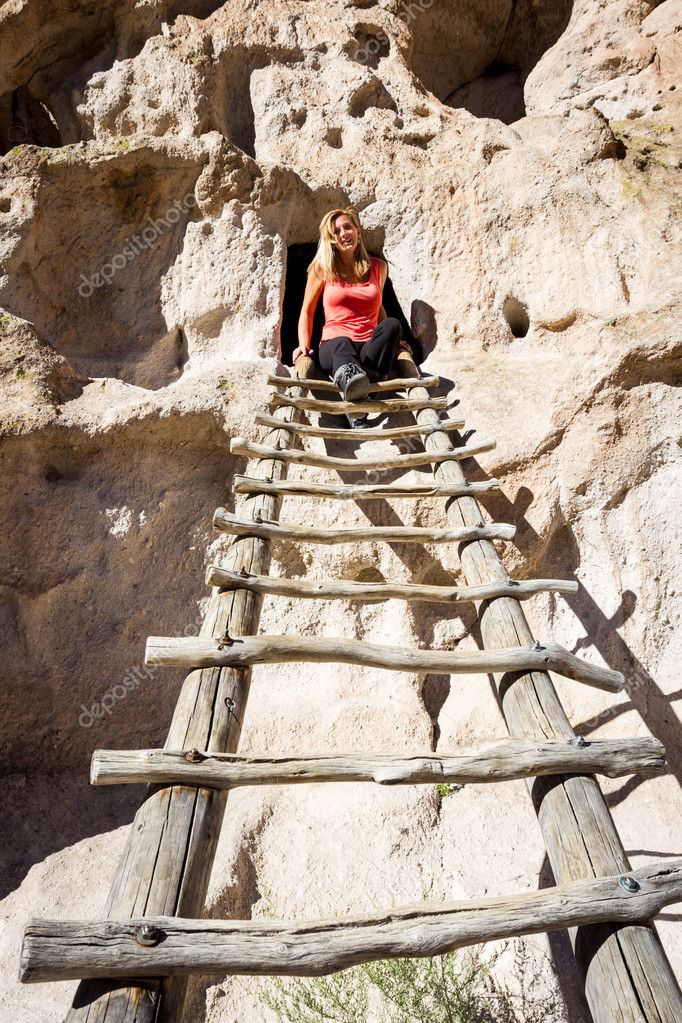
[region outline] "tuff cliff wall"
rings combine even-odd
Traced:
[[[205,600],[202,569],[225,546],[211,532],[211,512],[228,499],[223,486],[243,465],[226,451],[229,435],[253,435],[251,416],[265,403],[265,375],[277,365],[289,247],[316,241],[318,221],[332,205],[355,205],[370,249],[385,255],[400,306],[429,354],[425,366],[453,383],[472,430],[498,438],[498,449],[466,468],[503,479],[502,495],[484,502],[492,517],[512,520],[519,530],[506,562],[518,575],[575,576],[583,584],[575,599],[536,598],[527,609],[536,632],[625,671],[629,685],[621,700],[559,682],[570,720],[594,737],[655,733],[667,746],[671,773],[660,779],[604,783],[633,863],[680,849],[679,581],[680,279],[680,52],[682,3],[629,0],[416,2],[63,2],[16,0],[0,9],[0,301],[3,491],[1,608],[5,638],[1,755],[10,779],[3,795],[11,831],[2,883],[10,925],[1,941],[12,978],[25,917],[101,914],[111,870],[141,790],[88,790],[87,765],[92,748],[161,744],[180,682],[178,673],[144,674],[144,636],[195,629]],[[374,791],[369,785],[246,790],[232,796],[209,905],[216,915],[268,913],[267,890],[280,912],[307,915],[412,901],[423,893],[476,895],[535,887],[548,879],[542,847],[524,784],[465,788],[443,799],[435,790]],[[326,673],[286,666],[256,670],[243,735],[244,750],[447,749],[505,729],[486,678],[428,679],[341,667]],[[425,606],[292,604],[275,598],[264,605],[263,631],[344,634],[407,645],[473,645],[474,612]],[[275,548],[273,570],[299,575],[441,581],[457,579],[457,557],[449,551],[360,546],[333,550]],[[334,520],[443,524],[443,509],[435,502],[367,508],[289,502],[284,514]],[[192,1019],[272,1018],[241,986],[217,981],[193,986]],[[73,985],[18,989],[9,981],[8,1018],[59,1020],[70,1002]],[[567,942],[542,938],[527,943],[549,986],[574,987]],[[661,921],[665,945],[678,967],[682,950],[671,921]]]

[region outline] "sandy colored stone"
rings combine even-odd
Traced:
[[[262,440],[251,419],[267,405],[266,375],[277,369],[288,246],[316,242],[320,217],[333,206],[357,206],[370,250],[387,258],[397,298],[428,353],[425,366],[454,391],[474,438],[497,436],[497,449],[464,466],[471,479],[499,476],[503,491],[483,501],[491,519],[516,523],[516,541],[503,547],[510,573],[579,579],[577,596],[540,595],[525,605],[534,633],[625,672],[628,690],[616,697],[561,679],[556,684],[574,727],[588,737],[654,734],[668,747],[670,775],[604,782],[607,798],[633,865],[679,852],[682,727],[679,698],[680,276],[680,52],[682,3],[636,0],[512,3],[283,2],[13,0],[0,10],[0,421],[3,480],[0,609],[4,638],[1,758],[8,771],[2,810],[11,840],[4,849],[1,1020],[58,1022],[69,1008],[75,984],[19,986],[16,980],[21,929],[28,916],[101,916],[115,863],[142,788],[90,790],[86,780],[91,749],[162,744],[181,679],[179,672],[143,673],[145,636],[196,630],[205,606],[204,567],[223,558],[228,541],[210,528],[215,507],[236,508],[228,482],[246,463],[229,455],[230,436]],[[459,788],[443,798],[435,789],[345,785],[247,789],[231,794],[206,908],[209,915],[239,918],[362,911],[432,895],[462,897],[533,889],[552,882],[527,789],[519,783]],[[506,733],[487,677],[425,678],[352,666],[257,666],[241,735],[243,752],[439,751]],[[395,645],[475,648],[477,630],[472,606],[292,602],[282,597],[265,600],[261,631],[346,636]],[[367,544],[336,548],[273,545],[272,572],[299,577],[461,583],[456,549]],[[324,524],[444,525],[444,506],[434,499],[361,505],[289,498],[282,516]],[[525,970],[567,1000],[570,1023],[587,1023],[567,937],[513,943],[495,968],[499,979],[514,985],[514,953],[524,948]],[[185,1023],[274,1019],[249,983],[217,976],[191,981]],[[682,969],[682,945],[672,912],[657,925],[676,970]],[[376,482],[429,480],[427,470],[375,475]],[[345,455],[341,442],[310,441],[316,451]],[[296,469],[294,477],[326,481],[325,471]],[[396,452],[396,445],[371,442],[365,454]]]

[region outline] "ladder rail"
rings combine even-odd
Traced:
[[[586,997],[595,1023],[612,1023],[617,1020],[645,1023],[675,1023],[682,1018],[682,992],[653,924],[586,926],[568,931],[584,979]],[[553,874],[559,883],[629,871],[629,861],[598,782],[591,775],[539,777],[528,783]],[[548,673],[537,671],[521,674],[494,676],[509,734],[521,738],[534,738],[541,723],[543,738],[576,738]],[[534,639],[520,602],[508,596],[482,602],[477,608],[484,647],[533,644]],[[483,540],[464,544],[459,551],[464,580],[469,585],[479,585],[507,578],[507,572],[492,542]],[[473,495],[450,499],[446,513],[451,525],[461,527],[480,520],[481,510]],[[464,476],[457,461],[445,461],[434,468],[434,481],[449,484],[462,483]],[[433,433],[423,441],[427,450],[442,454],[453,446],[445,434]],[[420,376],[408,353],[399,353],[398,360],[405,375]],[[432,410],[424,409],[415,414],[416,421],[429,425],[438,417]],[[414,398],[427,393],[414,389]]]
[[[77,924],[36,921],[27,927],[23,980],[49,979],[37,975],[45,967],[54,978],[89,976],[79,987],[66,1023],[157,1023],[160,1008],[166,1020],[180,1014],[188,974],[210,964],[240,973],[239,959],[226,960],[223,947],[212,960],[205,938],[215,931],[249,931],[252,922],[194,920],[201,915],[231,781],[215,788],[190,769],[171,782],[153,782],[136,817],[106,905],[107,921]],[[479,940],[568,927],[595,1023],[611,1023],[617,1019],[642,1023],[675,1023],[682,1018],[682,995],[650,917],[682,893],[682,860],[632,870],[597,781],[590,772],[566,773],[581,757],[549,762],[508,766],[528,781],[558,889],[509,897],[487,931],[480,926],[491,900],[463,904],[465,936],[450,933],[444,945],[418,939],[419,950],[387,946],[381,933],[371,958],[410,954],[432,955]],[[581,747],[547,673],[547,663],[535,658],[512,670],[494,655],[543,650],[535,643],[519,600],[493,543],[481,532],[482,512],[458,465],[464,451],[453,447],[436,411],[444,400],[431,399],[410,356],[402,352],[397,359],[405,378],[415,380],[407,398],[367,404],[390,411],[412,411],[438,485],[465,491],[448,499],[447,513],[452,535],[460,537],[460,558],[466,587],[479,589],[475,601],[481,625],[485,662],[494,676],[510,735],[510,741]],[[193,669],[185,679],[163,750],[132,753],[221,758],[235,757],[250,680],[250,664],[230,656],[216,660],[211,651],[209,667]],[[197,643],[230,644],[239,637],[253,638],[253,647],[285,637],[255,637],[265,586],[228,586],[213,593]],[[282,489],[253,487],[241,509],[262,532],[234,537],[223,569],[234,576],[261,579],[269,561],[268,525],[276,526]],[[294,394],[274,398],[285,419],[256,465],[255,477],[277,485],[293,460],[285,451],[306,431],[293,428],[294,418],[301,409],[341,411],[342,403],[308,398],[302,386]],[[204,960],[186,963],[187,946],[158,945],[171,959],[140,950],[136,928],[157,920],[174,937],[195,929]],[[410,783],[395,774],[414,768],[402,763],[363,765],[382,784]],[[293,972],[280,957],[277,969],[248,966],[247,972],[315,974],[315,960],[304,966],[297,946]],[[638,770],[661,769],[660,758],[653,739]],[[65,939],[75,939],[80,966],[61,962]],[[314,373],[313,361],[301,356],[294,373],[305,380]],[[634,751],[607,765],[621,773],[635,764]],[[441,767],[445,758],[432,757],[422,780]],[[87,935],[95,936],[94,960],[88,960]],[[365,643],[363,658],[385,657]],[[129,938],[134,945],[128,957],[119,955]],[[107,960],[103,949],[111,937],[114,945]],[[503,589],[478,600],[488,587]],[[271,952],[265,944],[257,953],[265,959]],[[557,892],[558,904],[543,912]]]
[[[202,915],[228,793],[208,788],[172,786],[150,790],[136,814],[107,899],[106,916],[119,919],[144,914]],[[236,752],[250,683],[250,667],[191,670],[184,681],[171,722],[165,746],[172,749],[186,744],[222,752]],[[139,986],[131,977],[130,986],[105,980],[85,980],[80,983],[64,1023],[156,1023],[160,1005],[167,1019],[179,1017],[186,988],[186,977],[173,976],[164,980],[152,979]],[[263,597],[244,591],[213,593],[199,634],[206,637],[256,631]],[[268,564],[270,541],[249,537],[235,540],[229,550],[228,564],[237,571],[263,572]],[[246,499],[245,506],[254,516],[275,517],[281,504],[278,496],[258,495]],[[275,460],[258,462],[255,472],[276,480],[286,475],[286,463]],[[283,428],[271,436],[272,444],[286,449],[296,435]],[[298,370],[304,378],[314,372],[314,365],[306,358]],[[293,419],[298,413],[291,407],[281,411],[284,419]]]

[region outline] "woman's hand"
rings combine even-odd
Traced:
[[[299,346],[294,351],[292,355],[292,365],[296,361],[299,356],[304,355],[311,358],[311,348]]]

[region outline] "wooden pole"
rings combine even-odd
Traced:
[[[332,782],[372,782],[383,785],[453,783],[460,784],[491,783],[559,773],[598,773],[612,778],[639,773],[661,772],[666,767],[664,747],[652,737],[637,737],[628,739],[592,741],[498,739],[485,741],[473,749],[460,750],[448,755],[415,754],[411,756],[367,753],[303,756],[248,756],[217,754],[197,750],[173,751],[163,749],[137,750],[96,750],[92,756],[91,783],[97,785],[148,783],[161,784],[183,784],[224,788],[243,786]]]
[[[477,538],[511,540],[515,533],[515,527],[506,523],[493,523],[455,529],[443,528],[392,526],[371,526],[340,528],[316,528],[294,522],[278,522],[243,518],[228,512],[223,508],[219,508],[214,512],[213,524],[218,530],[240,536],[248,536],[305,543],[316,543],[328,545],[363,542],[416,543],[448,543]]]
[[[301,496],[309,498],[329,498],[337,500],[372,500],[398,498],[415,498],[460,496],[466,493],[485,493],[500,489],[497,480],[469,483],[463,486],[442,486],[431,484],[396,484],[392,485],[370,484],[325,484],[302,481],[288,481],[272,482],[254,479],[238,474],[233,477],[232,484],[234,493],[261,493],[278,494],[282,496]]]
[[[395,378],[370,384],[369,393],[377,393],[406,390],[419,386],[423,388],[433,389],[440,385],[440,380],[438,376],[422,377],[418,380],[410,378]],[[304,381],[299,380],[295,377],[290,377],[275,375],[268,375],[267,384],[279,387],[296,387],[308,390],[339,394],[339,388],[333,381],[314,378]]]
[[[570,934],[575,953],[585,979],[585,993],[595,1023],[678,1023],[682,1018],[682,993],[652,924],[622,926],[606,924],[599,926],[585,926]],[[629,872],[629,862],[596,779],[590,776],[556,776],[534,779],[530,788],[554,876],[558,883]],[[542,670],[496,677],[508,729],[513,737],[570,739],[575,735],[548,674]],[[520,603],[509,596],[482,602],[478,611],[485,648],[532,644],[533,637]],[[494,545],[485,540],[462,545],[461,564],[468,585],[478,585],[508,578]],[[475,498],[466,496],[449,501],[447,514],[450,524],[460,526],[480,521],[481,511]],[[457,462],[449,461],[438,466],[434,474],[437,482],[461,483],[464,477]],[[444,453],[451,447],[448,438],[441,434],[431,434],[424,445],[435,453]],[[401,353],[399,361],[403,375],[419,376],[417,369],[410,357]],[[417,414],[419,423],[432,424],[437,415],[426,409]]]
[[[135,816],[104,911],[111,920],[150,914],[201,916],[228,794],[209,788],[174,786],[151,790]],[[191,671],[183,684],[165,744],[170,750],[187,745],[217,752],[236,752],[250,683],[250,669],[221,668]],[[160,1023],[159,1014],[170,1021],[179,1018],[185,991],[185,980],[177,978],[166,981],[154,980],[141,984],[89,980],[80,983],[66,1023]],[[206,637],[257,632],[262,600],[260,595],[243,590],[213,593],[199,635]],[[236,542],[230,549],[228,564],[233,570],[263,573],[269,562],[269,542],[252,536]],[[278,498],[264,495],[246,499],[245,510],[255,516],[276,517],[279,506]],[[276,459],[259,463],[255,474],[276,480],[286,474],[286,465]],[[269,437],[273,447],[287,447],[294,435],[284,428]],[[303,356],[297,360],[297,371],[304,377],[313,375],[314,363]],[[283,419],[292,419],[294,410],[284,411]]]
[[[441,955],[458,948],[523,935],[615,920],[625,923],[641,920],[682,899],[682,858],[653,863],[624,875],[577,881],[555,888],[476,900],[397,907],[386,912],[328,920],[297,921],[234,921],[145,916],[134,920],[74,921],[32,920],[26,928],[22,952],[21,979],[25,982],[65,980],[84,975],[112,977],[154,976],[157,972],[260,975],[321,976],[362,963],[390,957],[421,957]],[[627,1023],[636,1023],[642,1016],[630,1016]]]
[[[579,585],[572,581],[542,579],[518,581],[510,579],[474,587],[453,587],[423,584],[413,584],[360,582],[349,580],[305,580],[282,577],[260,576],[234,572],[221,566],[211,564],[207,571],[206,581],[208,585],[226,587],[230,589],[246,588],[261,593],[313,599],[350,599],[364,602],[381,601],[393,599],[450,603],[454,602],[479,601],[501,596],[511,596],[517,599],[527,599],[541,592],[576,593]]]
[[[194,638],[150,636],[147,641],[145,661],[149,665],[188,667],[242,666],[263,663],[346,663],[414,673],[465,674],[550,670],[567,677],[609,692],[619,692],[624,686],[623,674],[579,658],[555,643],[539,645],[467,651],[423,650],[376,644],[340,636],[315,637],[282,635],[237,636],[225,638],[202,637]]]
[[[403,454],[379,456],[371,459],[342,458],[318,454],[314,452],[294,450],[277,451],[265,445],[250,442],[241,437],[235,437],[230,440],[230,450],[232,454],[241,455],[250,458],[279,459],[290,464],[298,464],[316,467],[334,469],[341,472],[384,471],[395,469],[407,469],[424,465],[438,464],[444,461],[462,460],[493,449],[496,445],[496,440],[488,439],[435,453],[427,451]]]
[[[303,436],[314,436],[331,439],[341,439],[356,443],[377,439],[385,440],[428,435],[434,432],[456,431],[464,426],[464,418],[446,418],[434,423],[423,426],[414,422],[405,426],[364,428],[360,430],[354,430],[347,426],[342,428],[293,423],[281,427]],[[272,415],[259,414],[255,418],[255,423],[272,429],[277,421]]]
[[[271,392],[269,400],[272,407],[292,407],[301,410],[338,415],[349,413],[413,412],[422,409],[446,409],[450,407],[450,399],[446,396],[422,399],[404,398],[349,401],[320,399],[305,397],[301,398],[283,394],[279,392]]]

